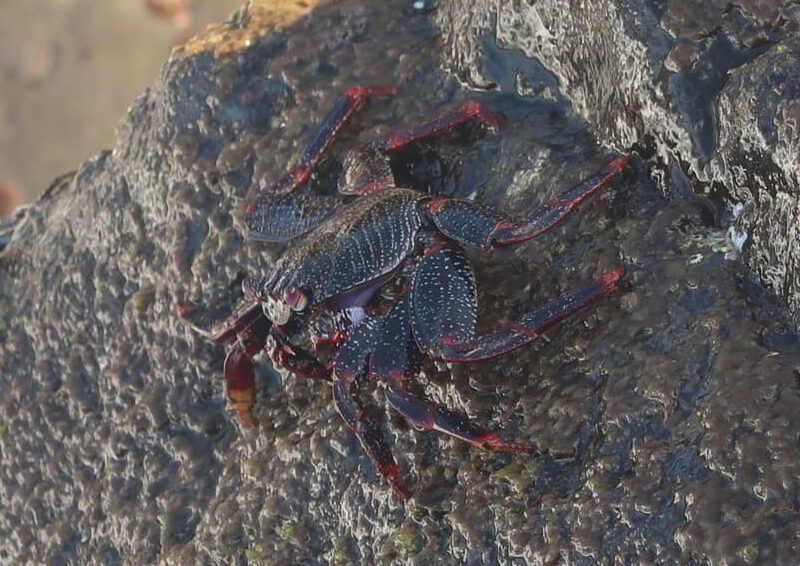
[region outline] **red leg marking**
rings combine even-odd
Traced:
[[[375,146],[386,152],[397,151],[415,142],[431,138],[477,119],[488,129],[494,132],[498,131],[501,125],[501,119],[489,110],[485,103],[478,101],[468,101],[458,111],[441,117],[431,122],[404,132],[394,134],[375,142]]]
[[[567,218],[578,206],[604,188],[623,173],[630,165],[632,161],[632,156],[622,156],[614,159],[600,172],[585,179],[576,186],[564,193],[555,200],[542,204],[527,218],[519,221],[503,220],[496,224],[490,238],[490,243],[497,245],[508,245],[523,242],[534,238],[555,227]]]
[[[397,88],[390,86],[357,86],[345,90],[344,94],[353,100],[357,100],[363,98],[371,96],[392,96],[397,94]]]
[[[314,137],[304,150],[297,166],[291,169],[260,197],[256,199],[248,208],[248,212],[256,212],[260,201],[266,200],[275,195],[286,194],[299,190],[306,184],[325,153],[354,114],[362,108],[367,98],[374,96],[390,96],[397,92],[396,88],[387,86],[360,86],[346,89],[336,102],[333,108],[323,121]]]
[[[435,430],[467,442],[481,449],[495,451],[508,451],[518,453],[531,453],[535,451],[534,445],[507,441],[498,434],[487,431],[471,422],[468,418],[457,413],[440,404],[416,396],[402,386],[401,382],[393,381],[387,387],[386,395],[388,402],[413,425],[417,428],[426,431]]]
[[[440,359],[453,362],[474,362],[499,356],[514,350],[532,341],[557,323],[616,289],[620,280],[624,275],[624,270],[620,268],[602,275],[593,283],[584,288],[566,293],[548,303],[538,310],[526,315],[519,320],[495,331],[464,342],[448,344],[440,340],[437,345],[431,348],[431,354]]]

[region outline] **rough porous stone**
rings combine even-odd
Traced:
[[[797,119],[799,62],[797,48],[800,11],[795,2],[769,0],[738,2],[679,0],[603,0],[599,2],[482,0],[459,0],[443,3],[436,17],[442,27],[446,44],[445,63],[474,88],[512,90],[522,95],[530,93],[531,85],[543,89],[541,79],[529,80],[524,67],[512,69],[518,78],[507,86],[494,75],[503,68],[496,63],[515,51],[552,74],[552,85],[544,83],[544,93],[565,97],[574,112],[588,121],[601,141],[622,151],[637,149],[659,167],[653,173],[663,192],[693,188],[700,195],[713,195],[720,223],[735,225],[737,245],[746,244],[745,261],[763,282],[788,304],[796,325],[800,325],[800,246],[796,237],[799,126]],[[749,213],[738,218],[742,205]]]
[[[490,329],[616,266],[629,272],[627,288],[550,331],[545,339],[505,357],[469,366],[426,364],[418,384],[430,397],[460,410],[490,428],[556,453],[575,451],[572,459],[485,453],[440,435],[418,433],[387,410],[396,455],[418,490],[405,506],[382,481],[336,413],[327,387],[274,371],[266,360],[259,365],[258,428],[242,431],[226,406],[221,377],[224,351],[190,332],[174,315],[177,300],[226,296],[243,273],[256,274],[282,250],[243,239],[240,221],[248,192],[278,178],[344,88],[361,84],[397,84],[397,98],[373,101],[336,146],[336,153],[443,112],[469,99],[482,98],[506,118],[502,134],[462,133],[404,152],[393,163],[399,178],[412,188],[478,200],[522,215],[605,163],[612,153],[595,141],[614,137],[607,121],[594,124],[572,111],[565,78],[517,53],[493,47],[492,77],[500,91],[471,92],[446,67],[454,39],[443,45],[435,19],[449,15],[447,2],[432,11],[404,1],[366,3],[346,0],[325,5],[284,31],[266,33],[246,8],[227,25],[235,39],[219,50],[202,41],[170,58],[152,89],[137,99],[119,125],[118,145],[55,181],[40,201],[0,226],[0,512],[0,562],[65,564],[403,564],[796,563],[800,534],[800,397],[797,392],[800,343],[783,308],[752,278],[706,202],[685,189],[685,175],[659,178],[673,198],[664,198],[644,159],[614,188],[583,206],[574,217],[538,240],[492,254],[470,253],[480,287],[480,329]],[[325,192],[334,188],[341,160],[335,156],[323,165],[311,189]],[[625,43],[630,34],[599,8],[595,24]],[[729,97],[759,77],[756,67],[725,87]],[[618,106],[591,102],[587,85],[585,107],[601,115]],[[605,100],[635,100],[607,84]],[[789,106],[751,110],[787,114]],[[379,387],[372,402],[385,408]],[[747,142],[724,137],[721,146]]]

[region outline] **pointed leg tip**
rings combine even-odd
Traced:
[[[617,175],[620,174],[630,167],[633,161],[633,156],[629,154],[630,155],[625,155],[614,158],[609,164],[608,167],[613,175]]]
[[[602,286],[607,290],[610,291],[616,288],[617,285],[624,276],[625,274],[625,268],[617,268],[600,276],[599,281]]]
[[[246,430],[251,430],[257,428],[257,421],[253,415],[251,411],[243,412],[239,411],[237,417],[238,417],[238,421],[241,427]]]
[[[385,478],[387,482],[400,497],[405,501],[409,500],[413,494],[413,490],[407,486],[405,482],[401,479],[399,467],[396,463],[392,463],[379,466],[379,471]]]
[[[493,133],[497,133],[502,129],[503,123],[501,117],[497,114],[491,111],[486,103],[481,101],[470,101],[464,104],[463,112],[477,116],[486,129]]]
[[[175,304],[175,312],[179,318],[185,321],[186,317],[188,316],[197,309],[197,305],[191,302],[187,301],[177,301]]]
[[[356,99],[371,96],[392,96],[397,94],[397,88],[393,86],[383,85],[376,85],[374,86],[363,86],[351,87],[345,91],[345,95],[352,99]]]
[[[498,434],[494,433],[487,433],[478,438],[477,446],[485,450],[501,452],[507,452],[531,454],[537,451],[537,448],[532,444],[512,442],[507,440]]]

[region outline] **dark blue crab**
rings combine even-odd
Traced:
[[[331,382],[336,409],[353,430],[382,475],[404,498],[410,495],[378,424],[357,395],[360,387],[373,380],[385,386],[387,402],[419,430],[438,430],[484,449],[527,453],[535,450],[532,444],[511,442],[470,422],[466,417],[413,393],[408,387],[424,356],[450,362],[473,362],[498,356],[531,342],[551,326],[615,289],[624,271],[620,269],[605,274],[585,288],[562,295],[536,311],[489,334],[476,336],[477,298],[474,278],[462,245],[486,251],[532,239],[562,222],[576,207],[621,175],[630,163],[630,157],[616,157],[603,170],[535,210],[529,217],[516,221],[498,211],[469,200],[439,198],[395,186],[387,155],[408,145],[474,121],[493,131],[499,127],[499,120],[480,102],[468,102],[457,112],[417,128],[372,143],[346,155],[338,197],[299,193],[342,127],[370,96],[391,95],[395,90],[387,87],[357,87],[345,91],[296,165],[273,188],[260,195],[249,207],[245,221],[251,237],[267,241],[286,241],[303,236],[302,242],[288,250],[264,277],[243,280],[242,286],[247,304],[218,331],[207,331],[202,309],[184,302],[180,308],[183,318],[214,341],[230,344],[224,370],[229,396],[244,423],[254,424],[255,380],[253,356],[267,348],[274,363],[299,375]],[[334,345],[327,361],[321,361],[322,343]],[[361,197],[347,203],[347,194]]]

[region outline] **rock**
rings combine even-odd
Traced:
[[[741,241],[746,262],[770,288],[787,301],[796,323],[800,320],[800,212],[800,72],[800,36],[796,36],[774,46],[755,60],[731,73],[719,99],[720,132],[719,149],[710,165],[714,180],[724,185],[725,194],[737,211],[731,233]]]
[[[554,98],[565,99],[570,109],[590,123],[599,140],[624,152],[636,148],[658,165],[653,174],[661,190],[670,195],[691,187],[700,195],[713,194],[721,223],[733,224],[740,244],[746,234],[752,234],[744,258],[748,266],[789,306],[796,326],[800,326],[800,271],[796,257],[796,203],[798,130],[797,123],[798,73],[797,40],[800,12],[794,2],[756,1],[732,4],[715,0],[696,1],[610,0],[580,4],[563,0],[513,2],[509,0],[466,0],[444,3],[436,17],[444,31],[446,64],[473,87],[529,94],[529,84],[545,80]],[[502,63],[511,58],[518,62],[519,52],[528,62],[509,71]],[[743,218],[732,218],[742,204],[748,211]],[[760,185],[769,185],[768,196],[758,196]]]
[[[629,287],[553,330],[537,345],[476,366],[426,366],[419,387],[485,425],[548,451],[535,457],[483,453],[446,437],[415,432],[393,414],[386,423],[395,433],[394,452],[418,488],[418,497],[405,506],[393,495],[336,414],[327,387],[278,373],[261,360],[255,430],[240,429],[225,402],[221,374],[224,351],[190,332],[174,315],[177,300],[231,295],[241,274],[258,274],[282,250],[243,239],[240,218],[249,191],[277,179],[345,86],[396,83],[401,93],[393,100],[373,101],[345,135],[315,181],[315,190],[331,190],[345,149],[443,112],[467,99],[481,98],[506,117],[501,135],[456,134],[399,155],[395,165],[411,187],[482,201],[523,215],[607,161],[609,154],[593,136],[626,144],[637,128],[588,127],[586,119],[571,112],[561,78],[516,53],[495,51],[500,92],[471,93],[441,65],[451,57],[432,19],[450,13],[444,2],[436,12],[404,1],[367,3],[345,0],[317,8],[314,13],[274,31],[250,7],[170,57],[153,87],[136,100],[119,126],[118,145],[57,180],[39,201],[0,226],[0,492],[0,562],[91,564],[150,563],[378,563],[469,564],[521,562],[794,563],[799,542],[795,501],[800,485],[800,400],[796,393],[800,344],[782,307],[751,278],[722,228],[709,221],[709,203],[681,190],[664,199],[642,159],[622,183],[587,204],[558,229],[533,242],[493,254],[470,253],[480,289],[482,327],[487,329],[615,266],[628,268]],[[596,116],[617,115],[617,106],[593,103],[587,86],[584,108]],[[635,100],[615,86],[606,87],[607,100]],[[599,10],[597,25],[625,34]],[[683,53],[672,65],[691,64],[693,53]],[[683,181],[677,173],[663,182]]]

